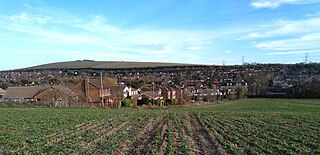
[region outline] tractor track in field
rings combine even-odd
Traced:
[[[136,130],[138,128],[136,128],[132,130],[131,131],[129,134],[130,136],[125,139],[127,140],[125,140],[119,144],[118,148],[111,153],[112,154],[123,155],[127,153],[130,149],[131,144],[133,143],[132,139],[133,135],[138,134],[137,132],[140,132]],[[156,116],[152,116],[152,118],[150,118],[146,124],[139,124],[139,125],[138,129],[142,129],[146,127],[143,125],[148,125],[149,123],[153,123],[152,122],[155,117]],[[139,123],[141,123],[140,121]]]
[[[210,134],[209,133],[205,131],[204,127],[200,122],[200,118],[196,116],[194,115],[196,114],[191,114],[190,117],[191,128],[193,135],[193,141],[197,142],[195,143],[196,145],[195,150],[193,150],[195,154],[217,154],[218,152],[216,146],[214,145],[215,143],[210,136]]]
[[[132,146],[127,153],[130,154],[146,154],[150,153],[148,152],[151,148],[153,144],[152,145],[152,140],[159,130],[163,130],[162,129],[165,123],[164,120],[168,113],[164,114],[160,114],[162,115],[158,117],[157,120],[149,122],[145,127],[138,137],[136,141],[134,142]]]
[[[166,154],[167,152],[167,144],[168,144],[166,136],[168,131],[168,126],[166,123],[163,127],[161,134],[161,140],[162,138],[159,152],[160,155]]]

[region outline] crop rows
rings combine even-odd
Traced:
[[[6,108],[0,109],[0,154],[72,154],[76,155],[107,154],[150,154],[154,155],[163,154],[173,155],[174,154],[320,154],[320,124],[318,112],[309,113],[293,112],[267,112],[245,111],[239,112],[235,111],[217,110],[213,105],[211,109],[203,108],[176,109],[158,110],[134,110],[130,109],[118,110],[72,109],[14,109]]]

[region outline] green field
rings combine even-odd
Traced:
[[[188,107],[176,109],[150,110],[126,109],[99,110],[93,109],[69,109],[47,108],[0,108],[0,154],[117,154],[236,154],[320,154],[320,100],[257,99],[246,99],[234,102],[215,105]]]

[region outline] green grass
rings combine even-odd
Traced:
[[[222,103],[223,104],[195,107],[191,109],[185,109],[188,110],[201,110],[219,112],[239,112],[244,113],[242,112],[264,113],[310,113],[319,114],[320,112],[320,100],[310,99],[241,99],[243,100],[238,100],[234,102]]]
[[[199,118],[199,124],[203,125],[204,131],[216,138],[217,142],[226,152],[231,153],[244,151],[245,153],[252,154],[256,153],[261,154],[320,154],[320,100],[290,99],[246,99],[242,100],[214,105],[198,106],[175,109],[144,110],[132,109],[114,109],[108,110],[86,109],[46,108],[0,108],[0,153],[11,154],[26,154],[30,153],[41,154],[45,152],[49,154],[57,154],[61,153],[66,154],[75,153],[83,147],[85,141],[87,143],[98,139],[100,143],[89,148],[85,148],[85,151],[94,151],[100,148],[114,150],[123,140],[122,133],[130,140],[128,148],[132,148],[137,137],[149,120],[156,121],[158,117],[163,116],[174,124],[169,128],[171,132],[174,128],[178,133],[180,138],[173,140],[178,142],[183,136],[183,129],[188,136],[198,136],[186,122],[194,123],[195,118]],[[123,127],[117,129],[115,133],[103,139],[99,139],[101,136],[124,122]],[[170,149],[179,149],[194,150],[192,146],[188,146],[184,143],[179,146]],[[151,149],[157,151],[161,143],[148,142],[151,144],[158,144]],[[53,142],[53,141],[62,137],[62,141]],[[155,128],[157,134],[162,130]],[[166,130],[164,135],[168,135],[168,130]],[[169,145],[173,141],[171,136],[170,142]],[[112,144],[112,149],[108,147]],[[193,120],[187,118],[194,118]]]

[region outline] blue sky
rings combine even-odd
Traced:
[[[61,0],[44,1],[38,0],[0,0],[0,51],[1,55],[0,70],[12,69],[32,66],[51,62],[87,59],[111,61],[140,61],[171,62],[205,64],[222,64],[223,60],[227,64],[241,64],[242,55],[246,62],[275,63],[295,63],[303,61],[305,53],[309,53],[309,60],[313,62],[320,62],[320,0],[152,0],[79,0],[75,1]]]

